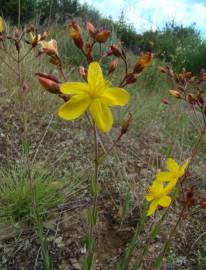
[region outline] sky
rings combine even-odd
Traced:
[[[142,32],[148,30],[153,30],[160,29],[164,26],[166,22],[174,20],[178,24],[185,26],[189,26],[195,23],[195,27],[206,37],[206,0],[80,0],[81,3],[86,3],[92,6],[98,10],[101,14],[107,17],[111,16],[114,20],[118,20],[122,10],[124,10],[125,18],[127,22],[132,24],[137,32]]]

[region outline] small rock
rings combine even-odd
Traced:
[[[82,270],[82,268],[75,258],[71,258],[70,261],[72,267],[74,267],[74,270]]]

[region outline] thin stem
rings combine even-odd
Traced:
[[[62,67],[59,68],[60,73],[62,76],[65,82],[66,80],[67,82],[67,79],[64,72]]]
[[[157,233],[160,229],[160,227],[165,218],[166,218],[170,208],[172,207],[170,205],[165,211],[163,215],[162,215],[160,219],[154,227],[153,229],[152,228],[153,224],[151,224],[151,228],[153,230],[148,230],[150,231],[150,233],[148,237],[143,250],[139,257],[137,259],[133,268],[133,270],[137,270],[141,268],[140,267],[143,261],[144,256],[146,255],[148,251],[148,247],[151,239],[152,241],[156,236]],[[173,201],[171,204],[172,205]]]
[[[21,63],[29,54],[32,50],[34,48],[31,47],[20,60]]]
[[[144,229],[144,228],[146,221],[147,216],[146,215],[148,207],[148,203],[145,202],[145,203],[142,216],[140,218],[140,223],[138,223],[135,229],[135,231],[131,241],[124,255],[123,259],[121,263],[116,269],[117,270],[127,270],[128,268],[129,263],[134,250],[137,245],[139,237],[141,233]]]
[[[183,207],[179,215],[178,219],[173,228],[170,232],[169,236],[167,240],[164,244],[163,248],[159,256],[156,258],[155,263],[155,264],[159,264],[156,266],[160,267],[161,265],[162,259],[165,254],[167,251],[169,247],[173,237],[176,233],[177,228],[181,221],[184,214],[185,208],[186,210],[186,205],[188,204],[184,203]],[[147,268],[150,269],[150,268],[151,267]]]
[[[99,164],[98,159],[98,149],[97,130],[96,125],[94,121],[92,127],[93,127],[94,143],[94,177],[91,178],[91,193],[93,200],[91,211],[88,214],[89,228],[87,252],[85,269],[88,270],[92,269],[93,263],[95,244],[95,229],[97,221],[97,203],[99,190],[98,179]]]
[[[20,28],[21,14],[21,0],[19,0],[18,3],[18,30]]]

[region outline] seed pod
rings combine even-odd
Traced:
[[[195,105],[197,100],[196,99],[194,95],[190,93],[187,95],[187,99],[188,103],[189,103],[193,105]]]
[[[134,67],[133,71],[136,75],[137,74],[141,73],[144,69],[146,67],[151,63],[153,57],[152,53],[149,52],[145,54],[139,59]]]
[[[83,42],[81,34],[81,29],[79,25],[74,21],[71,21],[68,26],[69,30],[69,35],[73,40],[76,46],[81,49],[83,48]]]
[[[121,56],[121,53],[117,45],[113,44],[112,46],[111,44],[111,50],[113,54],[117,57]]]
[[[168,98],[166,97],[165,97],[161,99],[161,103],[165,104],[165,105],[169,104]]]
[[[92,37],[94,39],[96,34],[96,30],[97,31],[93,24],[90,22],[86,22],[86,27],[88,32],[91,38]]]
[[[206,198],[202,198],[200,202],[200,206],[202,209],[206,209]]]
[[[38,79],[40,83],[44,88],[45,89],[49,92],[55,94],[61,94],[60,87],[59,89],[59,84],[55,81],[57,80],[52,80],[52,75],[49,75],[46,79],[46,76],[37,75],[38,77]]]
[[[108,39],[111,33],[110,31],[106,30],[101,30],[103,31],[98,31],[95,37],[95,41],[99,43],[105,43]]]

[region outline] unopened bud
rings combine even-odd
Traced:
[[[195,105],[197,100],[196,99],[194,95],[190,93],[187,95],[187,99],[190,104]]]
[[[47,78],[43,76],[38,75],[38,79],[41,85],[49,92],[55,94],[61,94],[60,87],[59,89],[59,84],[55,81],[51,79]]]
[[[111,33],[111,32],[107,30],[103,30],[98,32],[97,33],[95,37],[95,40],[100,43],[103,43],[107,41]]]
[[[69,34],[70,36],[73,40],[76,46],[81,49],[83,48],[83,42],[81,34],[81,29],[79,25],[74,21],[73,20],[70,24],[69,22]]]
[[[89,34],[92,38],[95,38],[96,32],[97,31],[93,24],[90,22],[86,22],[86,27]]]
[[[190,207],[194,205],[195,201],[195,195],[192,187],[191,189],[186,192],[186,203],[188,207]]]
[[[186,78],[190,79],[192,76],[192,72],[185,72],[184,74],[185,78]]]
[[[182,97],[180,92],[176,90],[169,90],[170,95],[171,95],[176,98],[179,99],[183,98]]]
[[[60,58],[56,55],[51,55],[49,59],[49,62],[54,65],[60,67],[61,67],[61,62]]]
[[[111,50],[114,55],[118,57],[121,56],[121,53],[117,45],[113,44],[112,46],[111,44]]]
[[[118,58],[116,58],[110,63],[109,68],[109,74],[113,72],[114,72],[117,67],[118,63]]]
[[[22,86],[22,90],[25,94],[29,89],[29,86],[27,82],[28,81],[23,80],[22,83],[21,88]]]
[[[145,54],[141,57],[140,58],[136,64],[133,71],[136,74],[138,74],[142,72],[144,68],[148,66],[151,62],[153,57],[152,53],[147,53]]]
[[[168,98],[166,97],[165,97],[161,99],[161,103],[165,104],[165,105],[169,104]]]
[[[200,202],[200,206],[202,209],[206,209],[206,198],[202,198]]]

